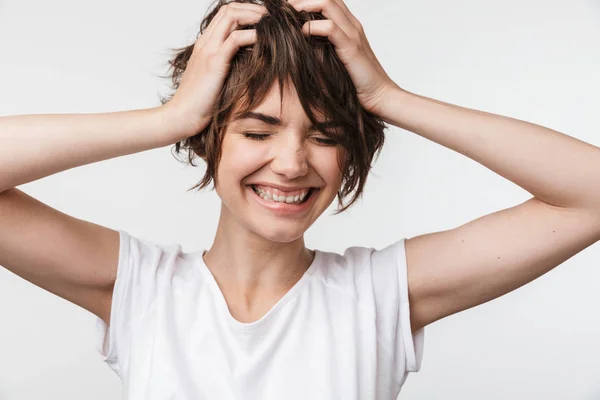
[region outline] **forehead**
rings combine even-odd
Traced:
[[[310,120],[303,108],[296,90],[292,84],[288,81],[284,85],[282,93],[280,93],[279,83],[275,82],[271,84],[263,100],[255,107],[243,113],[240,112],[244,102],[242,101],[234,107],[232,122],[243,120],[256,120],[271,124],[282,124],[298,122],[304,123]],[[311,109],[314,115],[319,120],[324,119],[324,114],[321,110]],[[267,116],[275,118],[261,118],[261,116]]]

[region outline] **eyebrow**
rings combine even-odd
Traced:
[[[249,111],[241,114],[234,120],[249,119],[255,119],[265,123],[269,125],[278,126],[282,125],[282,121],[277,117],[257,112]],[[329,122],[322,122],[317,124],[310,127],[311,130],[318,130],[319,128],[336,127],[340,127],[341,125],[331,121]]]
[[[243,113],[236,118],[236,120],[241,119],[256,119],[270,125],[281,125],[281,121],[279,118],[261,113],[249,111]]]

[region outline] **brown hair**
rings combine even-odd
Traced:
[[[203,180],[188,190],[204,188],[217,179],[216,173],[221,154],[221,145],[225,129],[231,119],[258,106],[264,99],[273,82],[277,79],[282,94],[287,80],[293,84],[305,113],[313,124],[326,136],[335,140],[345,149],[345,159],[338,160],[342,174],[342,184],[337,196],[339,206],[336,214],[348,209],[361,196],[374,156],[380,152],[384,142],[385,123],[377,116],[365,110],[359,102],[355,87],[346,69],[337,56],[333,47],[327,38],[314,36],[307,37],[300,31],[306,21],[325,19],[320,13],[297,12],[286,0],[236,0],[241,3],[251,3],[264,5],[268,11],[257,24],[239,29],[257,29],[257,44],[241,48],[232,60],[230,71],[214,107],[212,121],[200,132],[174,145],[175,153],[187,152],[187,163],[195,167],[194,159],[197,155],[206,161],[207,167]],[[175,49],[176,55],[169,61],[173,88],[177,89],[193,50],[193,44],[183,48]],[[200,35],[204,32],[220,8],[231,1],[217,0],[216,5],[204,18],[200,27]],[[333,130],[321,125],[315,116],[314,110],[319,111],[326,121],[333,121],[338,128]],[[348,204],[344,204],[344,199],[355,192]],[[161,99],[163,104],[171,100],[172,96]],[[233,110],[239,106],[239,110],[232,116]]]

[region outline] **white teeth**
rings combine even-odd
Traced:
[[[298,195],[293,196],[289,196],[273,194],[267,190],[254,186],[252,187],[254,191],[262,198],[266,200],[289,204],[294,203],[301,203],[306,197],[309,191],[308,189],[302,193]]]

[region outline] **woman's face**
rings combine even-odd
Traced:
[[[299,238],[328,207],[335,198],[341,184],[342,172],[338,165],[338,152],[343,157],[343,149],[313,127],[302,107],[293,86],[286,85],[281,109],[278,83],[274,83],[264,101],[247,115],[230,123],[223,138],[221,159],[218,166],[216,190],[223,203],[224,211],[244,228],[274,242],[287,243]]]

